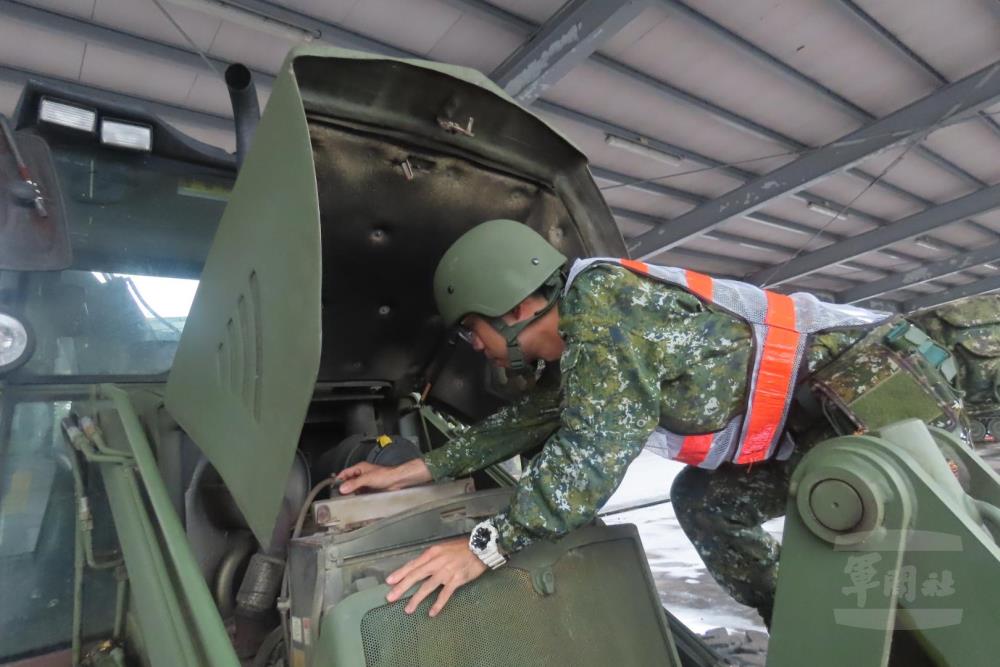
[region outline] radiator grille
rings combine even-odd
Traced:
[[[434,594],[411,615],[404,614],[405,600],[374,608],[361,619],[361,635],[368,667],[406,667],[544,665],[560,664],[613,666],[670,664],[670,648],[658,617],[662,612],[657,601],[653,599],[640,569],[635,567],[634,544],[628,539],[590,545],[568,553],[553,566],[556,592],[546,597],[535,592],[527,571],[504,567],[459,590],[435,620],[427,616]]]

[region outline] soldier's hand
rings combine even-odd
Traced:
[[[361,462],[342,471],[336,477],[343,481],[338,490],[343,496],[363,489],[372,491],[400,489],[431,481],[431,474],[421,459],[416,459],[394,467],[376,465],[366,462]]]
[[[468,538],[463,537],[443,542],[427,549],[418,557],[392,573],[387,577],[386,582],[393,587],[386,597],[387,601],[394,602],[404,595],[406,591],[422,581],[423,583],[407,604],[404,610],[407,614],[413,613],[422,601],[440,586],[441,590],[429,611],[429,616],[434,617],[440,612],[457,589],[481,576],[488,568],[468,547]]]

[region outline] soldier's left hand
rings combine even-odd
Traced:
[[[404,608],[407,614],[413,613],[422,601],[435,590],[441,586],[441,591],[430,609],[429,616],[434,617],[441,611],[457,588],[476,579],[487,570],[486,565],[469,549],[468,538],[463,537],[441,543],[425,550],[421,555],[390,574],[385,581],[394,588],[385,596],[389,602],[393,602],[403,596],[407,590],[422,581],[423,583]]]

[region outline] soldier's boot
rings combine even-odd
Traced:
[[[776,583],[780,544],[760,526],[766,521],[784,514],[789,480],[789,465],[785,462],[770,462],[750,467],[725,465],[714,471],[688,467],[676,477],[671,489],[671,501],[680,525],[693,544],[713,578],[739,602],[757,609],[766,625],[770,626]]]

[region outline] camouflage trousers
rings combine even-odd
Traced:
[[[838,434],[831,422],[822,417],[810,416],[797,405],[793,405],[788,424],[798,424],[795,430],[796,447],[788,461],[773,460],[747,466],[725,464],[714,470],[687,467],[676,477],[671,490],[671,501],[680,525],[695,547],[713,578],[739,602],[757,609],[766,623],[770,623],[777,581],[780,544],[760,526],[767,521],[785,514],[792,472],[810,448]],[[864,404],[864,412],[852,414],[865,430],[873,430],[900,419],[917,418],[933,425],[961,429],[961,401],[936,369],[914,356],[905,365],[896,357],[890,357],[880,342],[889,324],[878,328],[844,355],[846,364],[839,359],[831,364],[827,385],[851,405]],[[893,378],[902,374],[914,377],[914,385],[902,392]],[[863,398],[881,395],[874,405]]]
[[[670,493],[673,509],[682,529],[693,544],[713,578],[737,601],[757,609],[766,623],[770,624],[776,587],[780,545],[761,525],[767,521],[785,514],[792,471],[803,456],[799,449],[786,461],[769,461],[750,466],[725,464],[714,471],[688,466],[675,478]]]

